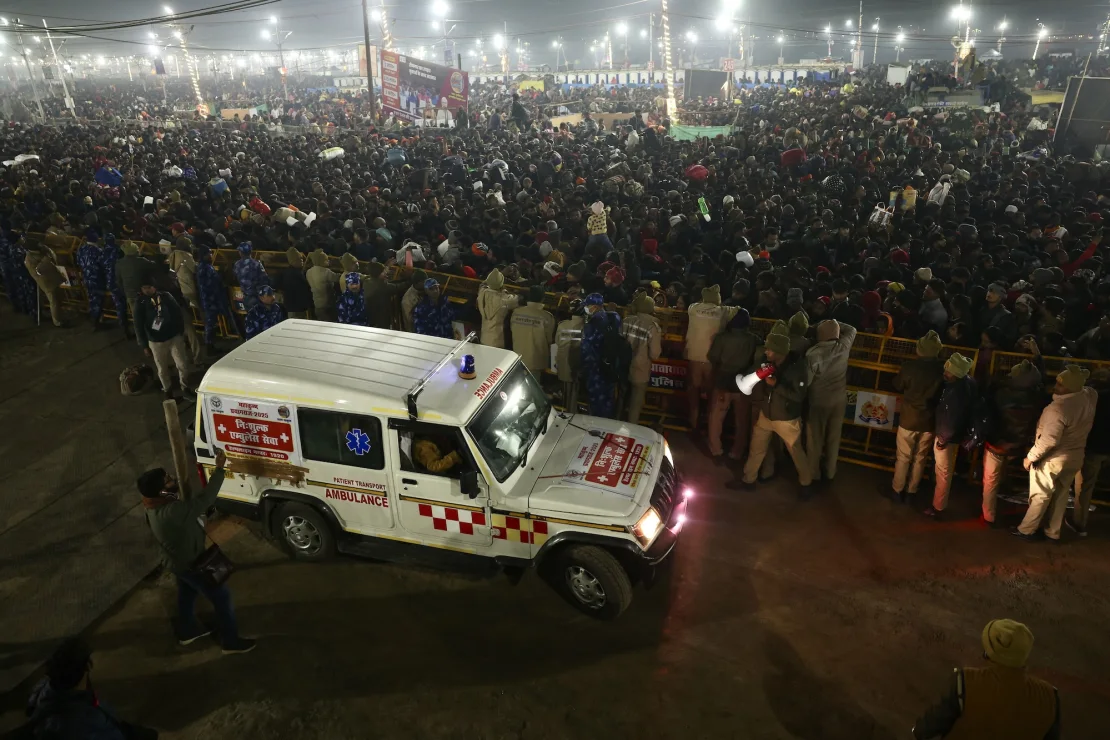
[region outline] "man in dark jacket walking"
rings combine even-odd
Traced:
[[[742,307],[730,321],[726,330],[714,336],[707,356],[712,366],[713,386],[708,423],[708,445],[711,456],[718,458],[724,454],[721,438],[723,423],[731,407],[735,428],[729,459],[742,460],[747,452],[751,428],[751,398],[738,390],[735,379],[736,375],[747,371],[752,365],[760,340],[750,329],[750,315]]]
[[[1037,368],[1026,359],[1012,368],[1008,376],[1000,380],[991,391],[989,401],[991,423],[987,433],[983,458],[983,493],[981,520],[986,525],[993,526],[996,518],[997,495],[1002,486],[1007,459],[1014,457],[1022,458],[1033,443],[1037,422],[1045,404],[1041,375]]]
[[[753,430],[748,456],[741,481],[725,484],[729,488],[749,489],[755,484],[760,469],[774,435],[779,436],[787,447],[798,472],[801,498],[805,500],[810,496],[811,469],[802,445],[802,410],[809,382],[805,360],[790,354],[790,337],[773,332],[767,336],[762,353],[756,352],[756,360],[749,371],[754,371],[766,363],[774,366],[774,373],[762,381],[767,390],[763,401],[759,403],[758,417]]]
[[[896,459],[892,487],[895,500],[904,504],[908,493],[911,500],[916,494],[922,478],[927,457],[933,445],[935,422],[935,408],[943,382],[943,361],[937,357],[943,346],[937,332],[931,330],[918,340],[916,346],[917,357],[902,363],[892,383],[894,390],[902,394],[902,402],[896,438]]]
[[[939,518],[946,508],[951,488],[956,459],[960,444],[965,438],[977,398],[976,382],[968,374],[972,366],[972,360],[959,353],[954,353],[944,364],[944,383],[937,409],[934,437],[935,490],[932,503],[923,513],[928,517]]]
[[[289,265],[277,273],[274,280],[275,286],[282,294],[282,302],[288,318],[309,318],[314,305],[312,290],[307,280],[303,266],[303,255],[295,248],[290,248],[285,252]]]
[[[195,568],[196,561],[205,550],[206,531],[197,521],[202,514],[213,506],[223,483],[226,458],[222,451],[216,451],[215,468],[204,490],[186,500],[178,498],[178,482],[161,467],[147,471],[137,481],[148,523],[162,552],[162,563],[176,577],[178,592],[178,611],[175,631],[180,645],[187,645],[209,634],[211,630],[197,622],[194,610],[197,595],[202,594],[212,603],[219,624],[220,640],[225,654],[247,652],[255,648],[255,641],[240,637],[232,606],[230,590],[224,585],[213,587]]]
[[[178,377],[183,391],[190,392],[187,386],[190,368],[189,357],[184,337],[185,330],[183,309],[171,294],[156,289],[149,273],[142,281],[142,287],[135,305],[134,313],[137,338],[147,356],[154,360],[157,373],[167,399],[174,399],[171,363],[176,366]]]

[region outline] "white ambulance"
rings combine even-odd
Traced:
[[[598,618],[613,619],[631,603],[632,585],[671,553],[682,525],[691,491],[680,484],[668,444],[659,434],[640,426],[554,410],[516,353],[483,345],[401,332],[303,320],[287,320],[236,348],[209,368],[198,391],[195,451],[203,471],[211,470],[216,448],[224,449],[231,463],[217,503],[219,509],[260,521],[264,530],[295,557],[318,561],[338,551],[394,561],[415,561],[453,568],[505,569],[514,575],[535,566],[579,609]]]

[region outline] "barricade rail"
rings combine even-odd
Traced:
[[[847,376],[848,393],[839,459],[877,469],[892,471],[895,452],[894,433],[901,396],[893,390],[892,380],[904,362],[917,356],[915,340],[859,332],[850,353]],[[685,375],[684,342],[687,324],[687,312],[660,307],[655,314],[663,330],[663,356],[653,366],[653,381],[649,386],[643,416],[661,427],[674,430],[686,430],[685,391],[681,378]],[[62,289],[63,304],[86,307],[87,295],[73,253],[84,241],[71,235],[27,233],[28,245],[44,244],[55,253],[57,264],[66,269],[71,285]],[[462,321],[471,326],[481,325],[475,301],[483,281],[451,274],[425,271],[440,282],[444,294],[459,307]],[[232,283],[232,266],[239,256],[234,248],[212,250],[213,262],[224,281],[234,313],[244,315],[241,290]],[[1094,371],[1110,372],[1110,362],[1045,356],[1046,375],[1053,378],[1068,363],[1079,364]],[[992,380],[1006,375],[1012,367],[1032,355],[994,351],[990,357],[989,375]],[[568,296],[561,293],[546,293],[544,304],[560,320],[567,317]],[[284,252],[254,252],[270,271],[289,266]],[[979,361],[978,349],[944,346],[942,358],[958,351],[970,358],[975,368]],[[173,247],[132,241],[143,255],[151,256]],[[751,324],[757,333],[765,336],[774,324],[773,320],[755,318]],[[861,418],[860,394],[871,400],[876,416]],[[394,266],[387,268],[387,280],[404,280],[405,268]],[[225,337],[238,337],[237,329],[221,319],[220,330]],[[116,319],[111,300],[104,301],[105,317]],[[340,259],[329,255],[329,267],[341,273]],[[1011,473],[1020,473],[1020,461],[1010,461]],[[506,284],[507,291],[523,293],[526,289]],[[973,475],[978,468],[976,456],[967,475]],[[394,326],[399,326],[399,303],[394,312]],[[193,312],[194,325],[203,326],[203,320]],[[658,384],[655,377],[657,369],[665,373]],[[628,307],[613,307],[620,312],[629,313]],[[360,262],[363,273],[369,263]]]

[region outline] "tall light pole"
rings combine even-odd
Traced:
[[[877,55],[879,36],[879,18],[876,17],[871,29],[874,33],[873,65],[877,65]]]
[[[1047,36],[1048,30],[1041,22],[1037,32],[1037,39],[1034,51],[1032,57],[1035,61],[1037,57],[1042,40]]]
[[[1005,41],[1005,32],[1008,27],[1008,19],[1004,16],[998,27],[1000,34],[997,45],[997,51],[1001,54],[1003,44]],[[1103,41],[1100,38],[1100,48]]]
[[[780,67],[784,65],[784,44],[785,40],[784,36],[780,31],[780,35],[776,39],[780,47],[780,53],[778,59],[778,64]]]
[[[189,52],[187,41],[187,35],[192,32],[193,26],[184,31],[174,20],[167,24],[172,30],[173,36],[180,42],[182,53],[185,59],[190,79],[198,106],[204,103],[200,88],[198,71]],[[163,8],[167,15],[172,17],[174,13],[168,5]],[[177,63],[175,54],[175,66],[180,77],[180,68]]]
[[[72,98],[69,93],[65,78],[64,72],[45,18],[43,18],[43,25],[46,30],[47,39],[49,43],[54,59],[57,72],[63,90],[64,102],[72,115],[76,118],[75,106]],[[128,70],[130,78],[130,64],[128,60]],[[8,25],[5,20],[4,25]]]
[[[28,55],[23,43],[22,34],[17,32],[16,39],[19,46],[20,52],[26,67],[32,89],[33,95],[38,111],[40,120],[45,122],[45,114],[38,93]],[[18,28],[20,25],[20,19],[15,17],[14,22]]]
[[[371,121],[376,120],[376,108],[375,93],[373,77],[373,63],[371,51],[369,25],[371,16],[368,11],[367,0],[362,0],[362,8],[365,54],[368,97]],[[284,72],[282,77],[284,90],[285,77]],[[379,19],[381,16],[381,11],[379,10]]]
[[[896,37],[896,44],[895,48],[896,54],[896,63],[900,62],[900,53],[905,50],[902,46],[905,40],[905,34],[900,31]]]
[[[261,37],[265,40],[275,40],[278,48],[279,54],[280,72],[283,91],[283,96],[287,101],[287,71],[284,59],[283,46],[284,41],[292,34],[292,31],[283,31],[280,27],[278,16],[271,16],[270,21],[275,27],[275,32],[272,34],[268,28],[261,31]],[[365,12],[364,14],[364,31],[368,36],[368,29],[365,24]],[[369,52],[369,46],[367,46],[367,55]],[[365,0],[363,2],[365,6]]]
[[[970,5],[965,6],[961,0],[960,4],[953,8],[951,15],[957,22],[957,41],[961,25],[966,22],[968,27],[965,36],[965,42],[969,40],[970,32],[970,19],[972,14]],[[960,57],[960,48],[958,43],[954,43],[955,48],[953,74],[954,77],[959,77]]]
[[[432,25],[441,31],[444,48],[444,60],[445,66],[451,67],[455,67],[455,61],[453,56],[450,52],[450,47],[448,41],[448,35],[450,31],[447,26],[447,14],[450,8],[446,0],[434,0],[431,7],[431,11],[435,19]]]
[[[698,39],[697,34],[693,29],[686,31],[685,39],[691,44],[691,67],[696,67],[696,44]]]
[[[661,6],[662,10],[661,19],[663,34],[663,56],[666,98],[666,112],[671,118],[673,122],[677,123],[677,106],[674,93],[671,40],[668,5],[668,0],[661,0]]]
[[[504,35],[500,34],[495,34],[493,38],[493,44],[499,55],[502,74],[508,74],[508,55],[506,39]]]
[[[628,25],[624,22],[619,22],[616,27],[616,33],[623,37],[624,68],[628,66]]]
[[[831,32],[831,26],[826,26],[825,33],[827,37],[827,41],[828,49],[827,57],[831,59],[832,55],[833,40]]]

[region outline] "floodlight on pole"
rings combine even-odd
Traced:
[[[1035,61],[1037,57],[1042,40],[1047,36],[1048,32],[1043,23],[1041,23],[1037,32],[1037,38],[1032,57]]]
[[[163,5],[163,11],[164,11],[166,15],[172,16],[175,14],[174,13],[171,7],[167,5]]]

